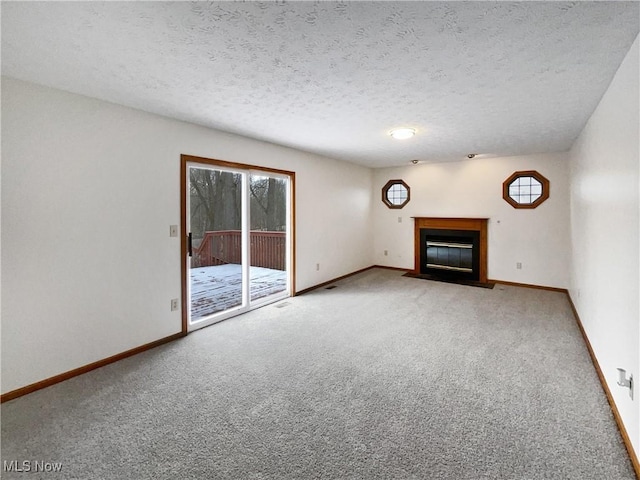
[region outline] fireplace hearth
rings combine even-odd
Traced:
[[[415,217],[415,262],[414,275],[425,275],[450,280],[461,280],[481,282],[487,282],[487,219],[464,218]]]

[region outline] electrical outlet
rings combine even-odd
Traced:
[[[320,269],[320,265],[318,262],[316,265],[316,271],[319,271]]]
[[[178,235],[178,226],[176,225],[170,225],[170,237],[177,237]]]
[[[384,250],[384,256],[388,256],[388,251],[386,250]]]
[[[398,223],[402,223],[402,218],[400,215],[398,218]]]
[[[522,269],[522,264],[521,262],[517,262],[516,264],[516,268],[518,269]]]
[[[178,310],[179,306],[179,299],[176,298],[171,300],[171,311],[175,311]]]

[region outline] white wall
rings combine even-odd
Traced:
[[[170,298],[180,297],[180,239],[169,237],[169,224],[180,224],[179,171],[181,153],[296,171],[297,245],[297,290],[302,289],[371,265],[371,169],[212,130],[92,99],[4,77],[2,83],[2,294],[2,393],[7,392],[181,331],[180,312],[170,312]]]
[[[640,261],[639,211],[640,125],[639,70],[639,47],[637,38],[599,105],[570,151],[571,179],[571,227],[572,261],[570,293],[637,453],[640,454],[640,345],[639,269]],[[617,367],[624,368],[634,375],[636,383],[634,401],[628,395],[628,391],[616,385]]]
[[[568,251],[569,235],[567,154],[561,153],[495,158],[479,158],[451,163],[409,165],[405,167],[374,170],[373,186],[376,198],[374,205],[374,260],[376,264],[404,268],[413,268],[414,258],[413,216],[489,218],[488,233],[488,277],[492,279],[563,288],[568,287]],[[515,209],[502,199],[502,182],[517,170],[536,170],[550,180],[550,198],[535,209]],[[381,189],[390,179],[403,179],[411,188],[411,200],[402,210],[390,209],[381,202]],[[522,263],[522,269],[516,269],[516,262]],[[398,223],[398,217],[402,217],[402,223]]]

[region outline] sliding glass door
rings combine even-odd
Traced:
[[[292,174],[267,171],[251,167],[183,156],[184,200],[183,230],[186,236],[185,263],[183,283],[186,293],[182,298],[186,300],[185,311],[187,327],[191,331],[263,305],[291,295],[291,204]]]

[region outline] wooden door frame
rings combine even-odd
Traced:
[[[200,163],[204,165],[249,171],[251,170],[288,176],[290,180],[290,209],[289,216],[291,246],[289,271],[290,285],[290,296],[295,296],[296,292],[296,251],[295,206],[295,172],[254,165],[240,163],[185,154],[181,154],[180,179],[180,234],[181,238],[180,247],[181,281],[182,323],[182,334],[188,334],[188,301],[187,294],[188,290],[187,285],[188,272],[185,260],[188,252],[187,210],[187,163]]]

